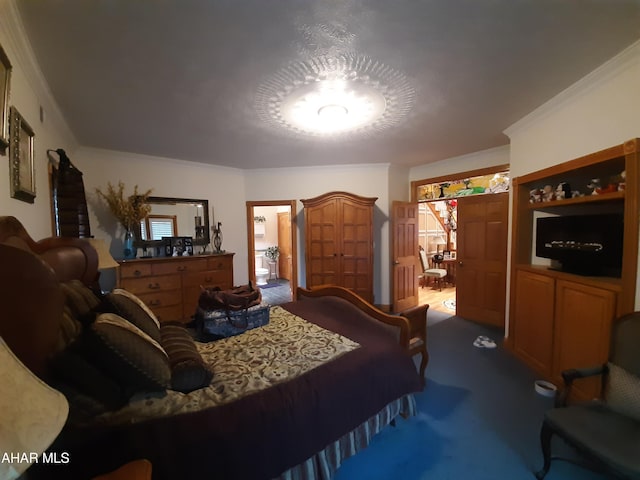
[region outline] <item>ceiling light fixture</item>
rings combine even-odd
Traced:
[[[335,57],[324,56],[304,62],[297,62],[283,69],[261,84],[256,95],[256,109],[265,124],[294,134],[327,138],[342,137],[355,134],[364,134],[388,128],[398,123],[413,106],[415,91],[403,74],[366,57],[346,54]]]

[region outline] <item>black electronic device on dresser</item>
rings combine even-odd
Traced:
[[[536,256],[558,261],[558,270],[580,275],[616,277],[621,277],[623,238],[623,215],[618,213],[574,215],[543,217],[537,219],[536,226]]]

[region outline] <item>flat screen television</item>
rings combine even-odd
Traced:
[[[608,213],[607,214],[574,215],[537,218],[536,247],[536,256],[551,259],[556,261],[551,268],[579,275],[596,276],[620,277],[621,273],[623,241],[623,214]]]

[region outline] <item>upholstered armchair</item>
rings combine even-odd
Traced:
[[[425,251],[420,245],[419,247],[419,253],[422,269],[422,277],[421,286],[426,286],[428,279],[431,277],[441,292],[442,286],[447,276],[448,272],[445,268],[438,268],[443,259],[441,254],[434,255],[430,261],[429,261]]]
[[[585,461],[583,465],[603,472],[613,478],[640,479],[640,311],[622,316],[614,323],[609,360],[607,364],[591,368],[563,371],[565,387],[557,399],[555,408],[546,412],[541,431],[541,443],[544,459],[543,468],[535,474],[538,479],[543,479],[551,466],[551,437],[557,435],[580,452]],[[601,397],[590,402],[570,405],[568,401],[572,383],[577,379],[600,374],[602,381]]]

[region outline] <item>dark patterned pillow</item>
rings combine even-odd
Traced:
[[[171,389],[187,393],[194,390],[208,386],[213,378],[213,374],[209,367],[203,360],[197,349],[194,341],[192,337],[183,325],[176,322],[170,323],[163,323],[160,330],[161,336],[161,344],[168,356],[171,372]]]
[[[156,341],[160,342],[160,324],[153,312],[135,295],[123,289],[115,289],[107,295],[107,299],[115,309],[116,313],[128,320]]]
[[[53,386],[64,393],[70,405],[70,414],[76,418],[89,417],[105,412],[118,409],[126,403],[127,399],[124,393],[118,384],[86,359],[82,353],[81,341],[70,344],[67,348],[52,359],[51,368]]]
[[[117,382],[120,386],[129,396],[136,392],[151,391],[161,391],[169,387],[171,375],[167,354],[161,346],[147,334],[128,321],[118,315],[111,313],[101,313],[84,336],[82,343],[83,355],[101,370]]]
[[[82,325],[73,314],[69,306],[65,304],[57,342],[56,351],[61,352],[77,338],[79,337],[82,331]]]
[[[607,381],[605,393],[606,404],[612,410],[636,420],[640,421],[640,378],[617,365],[610,362],[608,364],[609,374],[608,372]]]
[[[71,313],[75,319],[84,324],[88,323],[94,319],[94,310],[100,305],[101,301],[94,293],[91,289],[78,280],[70,280],[72,281],[62,283],[61,287],[65,296],[65,305],[69,308]]]

